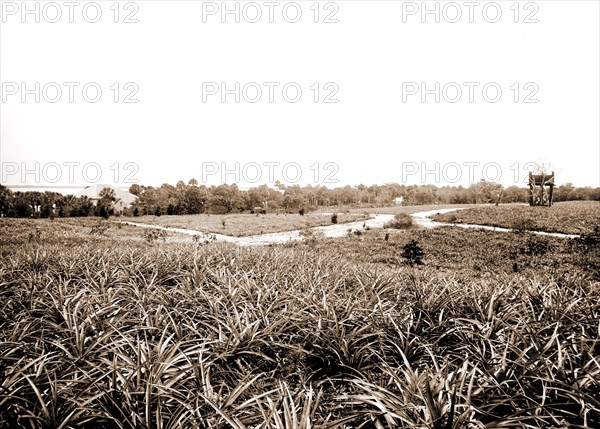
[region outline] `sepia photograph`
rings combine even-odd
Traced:
[[[95,0],[0,0],[0,429],[397,429],[600,428],[600,1],[594,0],[403,1],[399,0]]]

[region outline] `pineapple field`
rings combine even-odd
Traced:
[[[91,219],[0,219],[0,428],[158,428],[495,428],[600,427],[600,234],[589,221],[599,224],[597,204],[584,214],[585,228],[575,221],[556,230],[582,234],[574,239],[536,236],[521,230],[509,233],[453,228],[366,229],[337,239],[308,234],[306,240],[277,245],[244,247],[207,240],[183,240],[175,233],[153,235],[132,226]],[[499,209],[493,207],[445,214],[472,222]]]

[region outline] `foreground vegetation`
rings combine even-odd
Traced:
[[[571,234],[591,233],[595,227],[600,224],[600,202],[590,201],[559,202],[550,207],[536,207],[521,205],[506,205],[477,207],[450,213],[436,215],[433,219],[441,222],[477,224],[525,230],[556,232]]]
[[[22,222],[0,220],[0,428],[100,428],[385,427],[469,428],[487,427],[600,427],[600,237],[591,235],[579,240],[563,240],[520,233],[505,234],[449,228],[427,231],[370,230],[340,239],[316,239],[265,248],[241,248],[220,244],[182,244],[149,242],[136,228],[114,227],[103,233],[89,233],[93,225],[76,223],[70,228],[45,220]],[[413,241],[424,251],[423,265],[408,266],[401,250]]]

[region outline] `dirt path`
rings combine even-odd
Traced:
[[[228,242],[242,246],[253,245],[258,245],[279,244],[294,241],[302,240],[301,230],[288,231],[241,237],[237,237],[214,233],[209,233],[218,241]],[[359,221],[309,228],[315,231],[321,231],[325,237],[341,237],[347,235],[349,229],[354,230],[367,228],[382,228],[384,224],[393,218],[393,215],[375,215],[373,218]],[[123,221],[122,223],[142,228],[146,228],[155,229],[178,233],[191,236],[199,235],[204,236],[208,234],[199,231],[179,228],[173,228],[127,221]]]
[[[127,221],[122,221],[122,223],[138,227],[162,230],[192,236],[214,236],[216,240],[236,244],[242,246],[259,245],[280,244],[292,241],[302,240],[301,230],[288,231],[241,237],[237,237],[214,233],[209,234],[193,230],[178,228],[173,228]],[[385,223],[393,219],[395,215],[379,214],[370,219],[346,223],[315,227],[309,230],[321,231],[325,237],[342,237],[347,235],[349,230],[362,230],[366,228],[374,229],[382,228]],[[472,224],[460,224],[446,223],[433,221],[430,217],[436,214],[462,210],[462,208],[449,208],[419,212],[411,214],[416,225],[427,229],[448,226],[470,229],[474,228],[502,232],[511,232],[511,229]],[[575,235],[538,231],[528,231],[534,234],[564,238],[575,238],[579,236]]]

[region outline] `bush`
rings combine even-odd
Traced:
[[[587,248],[592,248],[600,245],[600,225],[596,225],[591,233],[587,234],[582,234],[579,238],[575,239],[577,243]]]
[[[514,221],[511,226],[511,227],[514,231],[521,232],[530,231],[539,229],[538,225],[537,224],[533,219],[528,218],[524,218]]]
[[[99,216],[105,219],[108,219],[110,216],[109,210],[103,205],[101,205],[99,211]]]
[[[156,207],[154,214],[156,216],[161,216],[162,214],[161,208],[160,207]]]
[[[164,242],[165,242],[167,237],[167,233],[165,230],[151,229],[146,229],[144,232],[144,236],[145,240],[149,243],[153,243],[158,241],[160,240]]]
[[[424,253],[422,249],[416,240],[412,240],[403,246],[403,251],[401,255],[406,261],[406,263],[412,266],[417,265],[423,265],[422,258],[424,257]]]
[[[299,216],[304,216],[305,212],[305,208],[300,208],[298,212],[301,215]]]
[[[304,238],[307,244],[314,245],[318,243],[323,239],[325,238],[325,234],[322,230],[314,229],[304,229],[299,232],[299,235]]]
[[[102,236],[106,236],[106,234],[110,227],[110,223],[103,221],[99,221],[96,225],[91,228],[90,234]]]
[[[402,229],[406,229],[410,228],[413,224],[412,216],[404,213],[400,213],[395,216],[393,220],[388,222],[384,224],[384,228]]]
[[[333,224],[337,224],[338,222],[338,217],[337,213],[334,213],[331,217],[331,223]]]
[[[528,237],[524,247],[519,248],[519,253],[525,255],[542,256],[554,250],[552,245],[548,242],[549,241],[545,238],[532,235]]]
[[[216,236],[215,234],[200,232],[199,233],[194,235],[192,239],[195,244],[201,245],[205,245],[213,242],[216,241]]]

